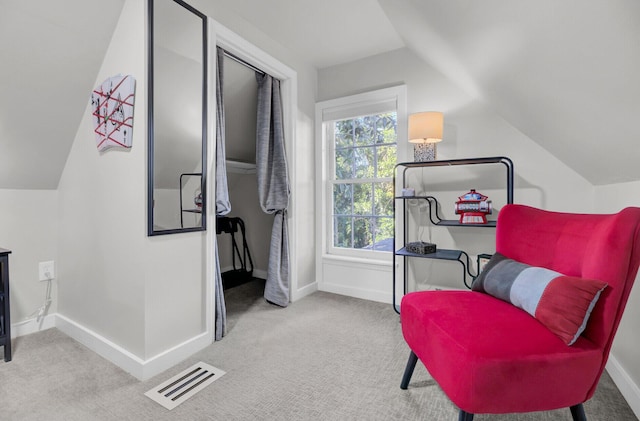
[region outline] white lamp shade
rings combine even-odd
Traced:
[[[443,125],[443,112],[421,112],[409,116],[409,143],[434,143],[442,141]]]

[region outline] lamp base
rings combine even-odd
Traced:
[[[432,161],[436,160],[436,143],[417,143],[413,145],[414,147],[414,162]]]

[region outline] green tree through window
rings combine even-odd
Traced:
[[[337,121],[333,122],[334,144],[333,207],[333,247],[390,251],[393,234],[393,190],[392,179],[397,153],[397,120],[395,112],[391,112]]]

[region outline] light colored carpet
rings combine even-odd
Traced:
[[[445,420],[457,421],[457,409],[443,394],[419,362],[408,390],[400,390],[399,385],[409,351],[402,338],[398,317],[388,305],[319,292],[281,309],[266,303],[262,297],[260,284],[254,282],[226,291],[230,330],[225,338],[164,373],[145,382],[140,382],[55,329],[15,339],[13,362],[0,362],[0,420],[68,421],[107,420]],[[227,374],[170,412],[145,396],[144,392],[200,360],[224,370]],[[637,420],[609,377],[605,374],[594,398],[584,405],[589,421]],[[571,420],[569,409],[522,415],[476,415],[476,420],[510,421],[525,420]]]

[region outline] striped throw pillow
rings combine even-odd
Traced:
[[[508,258],[496,252],[472,284],[472,291],[483,292],[510,303],[524,310],[534,317],[560,338],[568,345],[572,345],[585,329],[590,315],[602,291],[606,288],[607,284],[601,281],[568,276],[545,268],[530,266]]]

